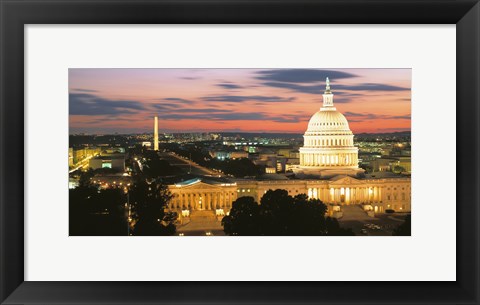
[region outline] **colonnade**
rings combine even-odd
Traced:
[[[342,146],[353,146],[353,136],[347,136],[350,138],[341,137],[343,138],[334,138],[330,137],[326,138],[314,138],[310,137],[306,138],[304,142],[305,146],[303,147],[321,147]]]
[[[183,209],[196,210],[213,210],[223,208],[231,208],[232,202],[236,200],[237,196],[236,191],[200,191],[190,192],[183,191],[179,192],[172,192],[173,197],[170,202],[169,207],[170,209],[185,210]]]
[[[336,153],[332,154],[312,153],[300,153],[300,162],[301,166],[358,166],[358,153]]]
[[[307,194],[309,198],[319,199],[326,203],[344,203],[348,204],[350,203],[354,204],[359,203],[378,202],[383,200],[382,197],[383,196],[381,187],[373,186],[375,187],[334,187],[326,188],[328,187],[318,188],[308,188],[308,192]]]

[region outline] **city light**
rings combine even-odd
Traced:
[[[371,218],[379,222],[398,221],[391,219],[409,213],[411,209],[411,141],[408,127],[410,123],[408,110],[397,114],[390,107],[387,113],[380,113],[382,109],[369,108],[369,98],[359,98],[360,103],[355,102],[357,96],[365,97],[368,90],[344,89],[358,86],[356,78],[341,78],[329,80],[324,75],[316,78],[316,92],[306,93],[275,91],[280,99],[294,99],[299,103],[282,103],[266,111],[256,110],[262,118],[249,114],[254,101],[215,104],[214,100],[219,86],[210,86],[208,94],[185,96],[179,90],[177,99],[166,97],[158,90],[159,99],[167,98],[174,120],[168,118],[169,113],[156,114],[141,110],[142,116],[125,125],[122,120],[115,129],[115,118],[109,118],[109,130],[113,130],[112,134],[73,134],[70,139],[69,156],[69,182],[71,205],[88,200],[87,208],[72,208],[70,211],[85,210],[82,215],[86,223],[120,223],[113,218],[120,211],[121,225],[120,235],[140,234],[140,227],[158,228],[155,234],[164,234],[166,226],[172,235],[243,235],[238,232],[227,232],[229,227],[234,229],[248,227],[232,224],[239,219],[257,221],[268,214],[268,200],[291,202],[295,209],[303,204],[307,206],[299,213],[313,213],[313,208],[337,220],[341,227],[345,224],[355,226]],[[218,109],[203,109],[206,105],[198,105],[197,98],[209,95]],[[406,80],[398,92],[388,91],[386,96],[398,94],[409,98],[409,84]],[[179,118],[193,109],[202,109],[186,121]],[[131,132],[120,133],[131,124],[140,124]],[[252,90],[251,98],[263,96],[256,93],[253,86],[241,90]],[[374,132],[361,130],[359,126],[386,131]],[[352,92],[348,103],[344,103],[346,90]],[[337,87],[342,99],[337,102],[334,98]],[[277,129],[282,126],[295,126],[295,130]],[[399,82],[400,71],[396,70],[394,79]],[[358,71],[364,79],[371,79],[362,71]],[[261,108],[276,101],[272,101],[257,106]],[[371,82],[382,82],[384,78],[377,78]],[[244,116],[253,120],[247,124]],[[407,131],[396,131],[397,126]],[[143,94],[134,99],[142,100]],[[153,214],[145,217],[145,211]]]

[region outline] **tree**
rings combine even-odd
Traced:
[[[326,217],[326,235],[333,236],[353,236],[355,235],[351,228],[342,228],[336,218]]]
[[[240,197],[232,204],[232,208],[229,215],[224,217],[222,220],[222,224],[224,227],[224,232],[229,235],[242,235],[253,236],[260,235],[259,206],[252,197]]]
[[[103,190],[99,190],[92,186],[82,186],[69,190],[69,235],[74,236],[113,236],[126,235],[128,230],[128,224],[125,215],[125,204],[126,200],[125,195],[121,189],[117,188]]]
[[[82,171],[81,170],[79,181],[79,186],[80,188],[85,187],[90,187],[91,185],[91,179],[94,175],[95,174],[93,169],[92,168],[88,168],[88,170],[84,172]]]
[[[222,171],[226,174],[232,175],[241,178],[247,176],[257,176],[262,173],[261,168],[256,165],[250,160],[246,158],[242,158],[240,159],[230,159],[223,161],[221,165]]]
[[[407,215],[405,218],[404,222],[396,228],[394,230],[392,234],[392,235],[397,236],[411,236],[411,215]]]
[[[306,194],[299,194],[294,197],[294,208],[290,226],[291,235],[303,236],[308,235],[325,235],[328,231],[326,231],[326,222],[325,215],[327,211],[327,206],[317,199],[311,199],[309,200]]]
[[[134,183],[130,191],[130,201],[132,204],[134,229],[133,231],[134,235],[145,235],[149,236],[166,235],[172,235],[176,232],[175,221],[177,217],[174,213],[166,213],[165,210],[172,197],[166,185],[159,183],[152,179],[152,180],[142,179]]]
[[[310,235],[314,236],[325,235],[354,235],[350,229],[345,229],[341,228],[337,220],[329,217],[325,217],[327,210],[327,206],[317,199],[310,199],[304,194],[300,194],[294,197],[290,196],[287,190],[268,190],[261,199],[260,204],[256,203],[252,197],[240,197],[233,204],[229,216],[225,216],[221,223],[224,227],[224,232],[228,235],[247,235],[288,236],[303,236]]]
[[[167,176],[175,175],[181,173],[181,169],[175,166],[170,165],[168,161],[161,159],[155,151],[146,151],[144,154],[145,160],[143,163],[143,176],[150,179],[155,179],[160,177]]]
[[[294,198],[288,195],[288,191],[278,189],[273,191],[271,190],[267,191],[261,199],[261,204],[260,213],[262,220],[262,231],[263,235],[290,235],[291,223],[294,212]]]

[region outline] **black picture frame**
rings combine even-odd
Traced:
[[[318,1],[306,0],[263,1],[245,0],[158,0],[142,1],[118,0],[79,0],[75,1],[61,0],[38,1],[32,0],[0,0],[1,15],[0,112],[1,149],[0,158],[0,238],[0,301],[4,304],[168,304],[281,304],[479,304],[479,135],[480,117],[479,113],[480,63],[480,6],[478,1],[464,0],[403,1],[369,0]],[[213,24],[364,24],[456,24],[457,77],[456,114],[457,175],[456,196],[457,280],[453,282],[30,282],[24,281],[24,150],[24,24],[162,24],[166,23]]]

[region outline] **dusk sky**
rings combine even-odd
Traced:
[[[310,118],[322,105],[322,94],[325,88],[325,78],[329,76],[335,105],[346,117],[354,134],[405,131],[411,131],[411,69],[96,69],[83,69],[69,69],[69,105],[70,133],[87,133],[91,134],[152,132],[154,114],[159,115],[159,131],[168,133],[183,132],[267,132],[304,133]]]

